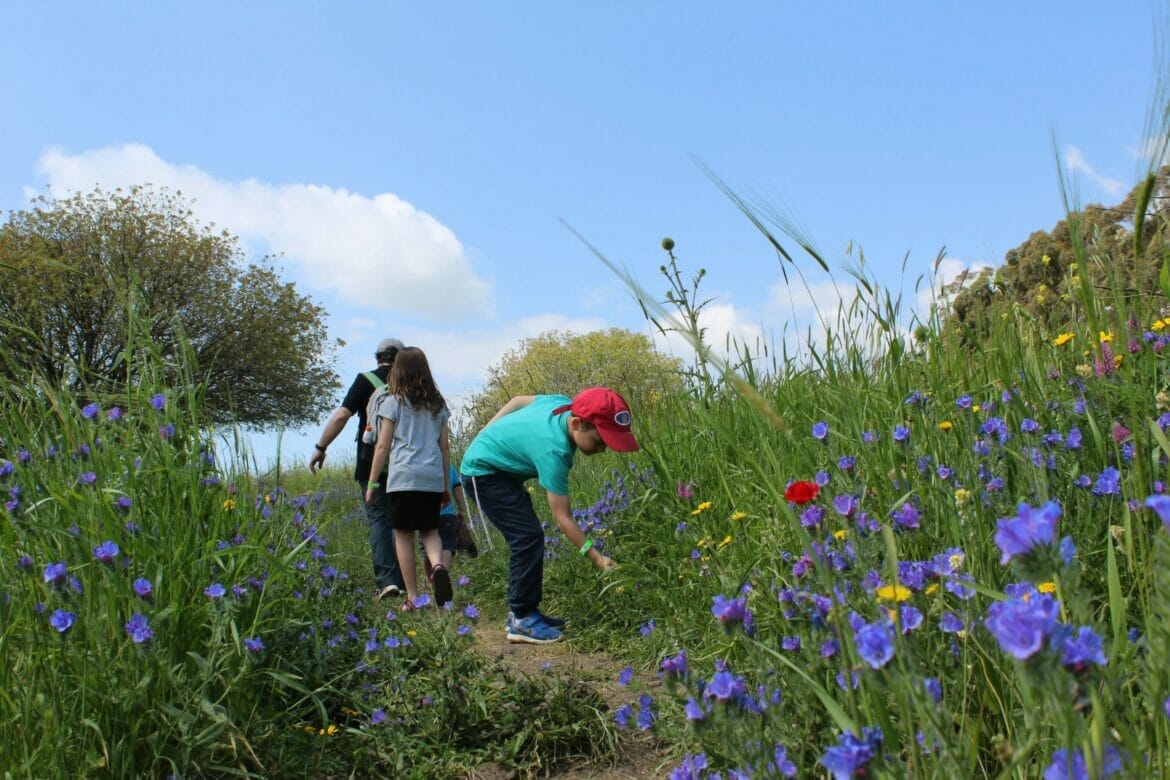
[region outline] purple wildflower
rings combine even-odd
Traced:
[[[153,587],[151,582],[144,578],[138,578],[133,581],[132,587],[137,596],[144,599],[150,598],[153,594]]]
[[[1170,496],[1156,494],[1146,498],[1144,502],[1145,507],[1154,511],[1158,516],[1168,531],[1170,531]]]
[[[93,549],[93,556],[100,562],[107,564],[113,564],[120,552],[120,548],[115,542],[108,540]]]
[[[221,598],[227,593],[225,588],[221,583],[215,582],[204,589],[204,593],[209,599],[216,600]]]
[[[59,633],[65,633],[74,625],[76,618],[76,614],[62,609],[57,609],[51,615],[49,621],[50,625]]]
[[[1082,749],[1059,749],[1053,753],[1052,762],[1045,770],[1043,776],[1044,780],[1087,780],[1091,777],[1096,778],[1104,778],[1123,770],[1122,754],[1114,747],[1108,744],[1104,750],[1104,756],[1099,760],[1089,752],[1093,762],[1090,766]]]
[[[997,640],[1003,650],[1018,660],[1026,660],[1040,650],[1046,640],[1056,628],[1060,605],[1051,595],[1032,590],[1016,597],[994,603],[989,607],[988,616],[984,624]]]
[[[837,744],[827,749],[820,762],[833,776],[835,780],[849,780],[858,774],[877,754],[882,742],[883,736],[879,727],[872,728],[864,727],[860,737],[852,733],[844,733]]]
[[[147,617],[139,613],[135,613],[125,624],[125,628],[127,633],[136,644],[141,644],[146,642],[153,638],[153,632],[149,626]]]
[[[265,649],[265,645],[260,637],[250,637],[244,639],[243,642],[246,649],[251,653],[255,654],[260,652]]]
[[[67,568],[64,562],[45,565],[43,577],[45,584],[60,584],[65,581]]]
[[[1073,633],[1068,634],[1064,639],[1061,645],[1061,655],[1063,664],[1074,671],[1080,671],[1087,667],[1089,663],[1104,665],[1107,661],[1104,651],[1102,638],[1090,627],[1082,626]]]
[[[814,439],[824,442],[829,432],[829,425],[825,422],[821,421],[813,424],[811,432]]]
[[[688,664],[685,648],[675,656],[664,659],[661,663],[661,670],[667,675],[685,676],[688,671]]]
[[[1003,518],[998,521],[994,541],[1001,551],[1001,565],[1008,563],[1015,556],[1028,554],[1037,546],[1051,544],[1054,538],[1056,524],[1061,515],[1061,506],[1055,501],[1050,501],[1041,507],[1035,509],[1025,503],[1020,503],[1016,517]]]
[[[857,631],[855,639],[858,654],[871,668],[876,669],[884,667],[893,657],[894,650],[891,632],[888,626],[881,621],[869,624],[865,624]]]
[[[164,409],[166,404],[166,398],[164,394],[159,393],[151,398],[150,404],[153,408],[160,411]]]

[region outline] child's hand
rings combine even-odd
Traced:
[[[618,568],[619,566],[617,563],[607,556],[601,555],[598,559],[596,563],[597,568],[604,572],[610,571]]]
[[[366,504],[371,505],[375,504],[376,488],[367,488],[365,499]]]

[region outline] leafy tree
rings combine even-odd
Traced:
[[[13,212],[0,228],[0,349],[9,357],[8,371],[34,370],[56,384],[90,396],[114,390],[136,380],[126,353],[132,323],[140,323],[166,363],[178,366],[177,353],[185,341],[195,358],[208,412],[213,423],[236,422],[253,427],[314,421],[327,411],[338,385],[334,369],[336,344],[329,342],[323,320],[325,311],[281,278],[269,258],[246,264],[236,237],[197,223],[181,194],[135,186],[128,191],[96,191],[63,199],[38,198],[29,209]]]
[[[1118,294],[1124,303],[1158,294],[1161,269],[1167,255],[1167,224],[1170,219],[1170,167],[1164,167],[1134,188],[1120,204],[1110,207],[1093,204],[1057,223],[1051,231],[1035,231],[1020,246],[1006,252],[1004,265],[958,281],[948,292],[954,293],[947,324],[948,330],[959,333],[966,342],[976,344],[988,334],[989,323],[1015,306],[1021,306],[1051,329],[1063,329],[1074,321],[1076,294],[1081,284],[1075,241],[1078,236],[1083,238],[1089,287]],[[1135,216],[1141,214],[1141,231],[1135,231]]]
[[[682,391],[682,359],[657,352],[648,336],[617,328],[583,334],[552,331],[522,341],[518,347],[506,353],[498,364],[490,368],[488,380],[483,391],[469,399],[467,406],[469,433],[473,434],[485,425],[504,403],[515,395],[561,393],[571,397],[585,387],[603,385],[616,389],[636,410]]]

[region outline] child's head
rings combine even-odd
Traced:
[[[415,409],[426,409],[437,414],[446,406],[445,401],[435,385],[426,356],[421,349],[414,347],[405,347],[398,352],[388,379],[390,392],[408,401]]]
[[[639,449],[638,443],[631,431],[632,418],[628,405],[618,393],[606,387],[593,387],[579,392],[570,405],[558,408],[554,413],[570,410],[569,433],[575,444],[586,455],[596,454],[609,448],[619,452],[631,452]]]

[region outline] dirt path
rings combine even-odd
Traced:
[[[544,646],[508,643],[502,630],[492,630],[486,626],[475,633],[477,649],[487,657],[534,677],[550,671],[586,685],[598,693],[612,711],[636,698],[629,688],[618,685],[617,678],[624,664],[604,654],[575,652],[571,640]],[[668,776],[671,766],[665,749],[652,738],[633,729],[631,723],[631,729],[623,733],[620,753],[613,764],[574,766],[560,770],[551,776],[565,780],[641,780]],[[506,780],[514,775],[495,767],[485,767],[470,775],[470,780]],[[640,679],[643,688],[657,699],[662,683],[651,675]]]

